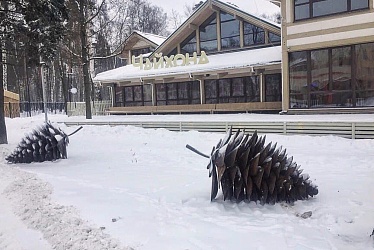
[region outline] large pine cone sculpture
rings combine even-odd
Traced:
[[[286,149],[277,148],[277,143],[274,144],[270,143],[265,146],[266,135],[262,137],[258,136],[257,131],[251,136],[243,131],[238,130],[234,135],[231,128],[225,138],[220,140],[215,148],[214,146],[210,156],[207,156],[188,145],[187,147],[197,153],[211,159],[208,165],[209,173],[209,177],[212,177],[211,200],[215,199],[218,193],[219,186],[221,186],[224,200],[233,200],[240,201],[245,200],[254,201],[263,204],[267,203],[274,204],[282,201],[291,202],[308,198],[318,194],[317,186],[313,185],[307,174],[302,174],[302,169],[293,161],[293,157],[287,157]]]
[[[30,134],[26,135],[18,145],[12,154],[6,157],[5,160],[9,163],[29,163],[34,162],[53,161],[61,158],[66,159],[67,157],[67,152],[66,148],[69,142],[68,135],[61,130],[54,127],[51,123],[47,122],[43,126],[39,127]]]

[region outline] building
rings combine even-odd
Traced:
[[[19,104],[19,95],[6,90],[4,90],[4,116],[12,118],[21,116],[20,115]]]
[[[200,112],[260,111],[277,112],[282,111],[281,42],[281,25],[268,19],[280,14],[280,8],[274,4],[264,0],[232,0],[228,3],[217,0],[207,0],[175,31],[153,51],[134,47],[135,41],[126,43],[125,54],[128,54],[126,66],[98,74],[93,81],[112,87],[114,94],[114,103],[110,113]],[[128,40],[139,37],[140,33],[133,33]]]
[[[372,112],[374,105],[374,17],[373,0],[301,0],[274,0],[281,4],[282,16],[282,43],[283,111],[290,113],[317,112]]]
[[[130,65],[132,56],[138,57],[141,55],[145,58],[149,57],[154,50],[161,44],[166,40],[166,37],[138,31],[134,31],[124,42],[122,46],[123,49],[121,54],[118,57],[120,61],[116,66],[123,66]]]

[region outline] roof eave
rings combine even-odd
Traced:
[[[163,43],[159,45],[156,49],[149,57],[151,58],[154,54],[162,52],[162,51],[166,44],[167,45],[170,40],[172,41],[173,39],[171,38],[177,36],[175,35],[187,28],[190,23],[195,19],[202,10],[210,6],[212,1],[210,0],[207,1],[199,6],[191,15],[191,16],[184,21],[173,33],[169,35],[169,36]]]

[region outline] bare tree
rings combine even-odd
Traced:
[[[205,2],[201,1],[197,3],[194,3],[190,5],[185,4],[184,7],[184,14],[185,18],[187,18],[192,15],[193,12],[201,6],[201,5]]]
[[[193,12],[194,11],[193,8],[195,4],[191,5],[189,5],[185,4],[183,8],[184,10],[184,15],[187,19],[190,15],[191,17],[191,15]]]
[[[172,9],[171,16],[169,19],[170,21],[171,28],[175,30],[181,25],[182,21],[182,17],[179,12],[178,12],[174,9]]]

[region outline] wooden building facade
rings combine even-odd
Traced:
[[[4,90],[4,113],[5,117],[11,117],[9,118],[19,117],[20,115],[19,96],[19,95],[6,90]]]
[[[290,113],[304,113],[311,112],[315,113],[368,112],[374,112],[374,17],[373,0],[281,0],[274,0],[281,4],[282,16],[282,39],[283,111]]]
[[[246,3],[238,0],[238,5],[215,0],[208,0],[199,7],[188,19],[150,54],[142,53],[131,55],[131,63],[126,66],[98,74],[93,81],[112,87],[114,99],[113,107],[108,112],[115,113],[196,112],[266,111],[271,112],[279,112],[282,107],[281,45],[281,32],[280,25],[263,17],[258,13],[252,13],[260,7],[275,14],[281,10],[275,5],[265,0],[256,0]],[[129,41],[127,51],[133,50]],[[242,4],[245,8],[238,7]]]

